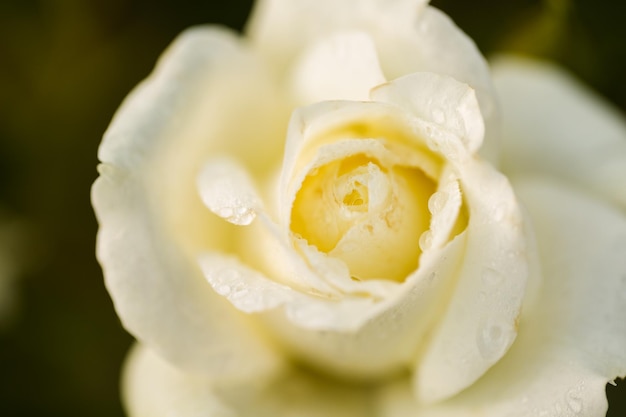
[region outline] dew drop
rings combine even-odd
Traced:
[[[480,326],[478,330],[477,337],[478,350],[484,360],[491,360],[499,358],[504,352],[510,343],[512,337],[512,333],[509,327],[505,324],[494,322],[488,320]]]
[[[554,409],[557,416],[558,416],[562,415],[563,411],[561,404],[557,402],[554,406]]]
[[[249,292],[246,288],[237,288],[231,293],[229,298],[232,300],[239,300],[243,298],[248,297],[247,296]]]
[[[459,160],[460,158],[458,146],[454,143],[452,139],[448,137],[444,138],[443,137],[440,141],[439,148],[441,153],[447,158],[451,160]]]
[[[419,240],[419,245],[422,251],[426,251],[432,247],[433,242],[433,238],[432,231],[428,230],[424,232],[423,232]]]
[[[247,309],[245,310],[250,309],[257,306],[258,302],[259,301],[255,298],[257,297],[244,297],[239,303],[240,308]],[[245,296],[248,293],[244,293]]]
[[[235,206],[223,206],[213,209],[214,213],[223,218],[227,221],[233,224],[238,225],[249,225],[253,221],[256,216],[256,214],[254,210],[244,205],[239,205]]]
[[[221,217],[227,219],[228,219],[233,216],[234,212],[232,208],[230,207],[221,207],[216,210],[216,214]]]
[[[433,121],[438,124],[441,124],[445,122],[445,114],[441,109],[437,108],[432,111],[432,113]]]
[[[249,225],[253,221],[257,214],[252,210],[243,207],[239,207],[233,215],[227,218],[228,221],[234,224],[239,225]]]
[[[433,136],[434,133],[432,128],[431,127],[427,127],[426,129],[426,133],[427,137],[426,142],[427,145],[430,150],[435,152],[439,152],[439,146],[436,139]]]
[[[221,295],[224,296],[228,296],[232,290],[230,286],[231,285],[223,284],[216,288],[216,292]]]
[[[493,209],[492,216],[493,221],[498,222],[502,221],[504,217],[506,209],[503,205],[498,205]]]
[[[504,278],[503,274],[498,271],[494,269],[486,266],[483,270],[481,275],[483,283],[492,286],[498,285],[502,282]]]
[[[576,390],[572,389],[567,392],[566,397],[566,403],[569,408],[573,413],[578,414],[582,412],[583,408],[583,401],[579,395]]]
[[[433,214],[440,212],[444,207],[446,203],[448,198],[448,194],[444,192],[435,192],[430,198],[428,202],[428,208],[432,215]]]

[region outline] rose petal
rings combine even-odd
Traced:
[[[292,89],[296,105],[302,105],[327,100],[368,100],[370,89],[384,82],[385,78],[380,68],[375,46],[367,34],[360,32],[347,32],[330,36],[319,41],[305,51],[296,64],[292,78]]]
[[[145,347],[137,344],[127,356],[122,383],[122,391],[124,406],[129,417],[169,417],[174,415],[182,417],[202,416],[221,417],[236,417],[236,413],[222,402],[212,391],[208,381],[182,372]]]
[[[275,127],[259,120],[275,120],[276,109],[266,110],[266,95],[272,100],[272,86],[259,61],[240,47],[235,34],[219,29],[193,29],[184,33],[164,55],[153,74],[130,95],[116,115],[100,147],[101,173],[92,190],[93,202],[101,228],[98,235],[97,254],[103,268],[107,287],[124,326],[137,337],[177,364],[198,372],[235,378],[272,372],[279,361],[274,352],[250,325],[250,321],[210,288],[189,256],[200,248],[226,247],[232,239],[234,227],[208,212],[199,199],[195,186],[195,177],[209,150],[226,152],[230,147],[240,148],[241,124],[221,115],[229,114],[234,118],[244,114],[252,114],[261,118],[251,122],[246,147],[257,155],[263,155],[262,147],[273,147],[263,141]],[[238,156],[246,161],[252,158],[241,151]],[[240,94],[243,85],[251,88]]]
[[[279,72],[286,71],[303,48],[309,47],[311,43],[338,31],[359,30],[376,35],[386,30],[397,31],[411,27],[417,14],[425,7],[427,0],[399,0],[391,1],[369,0],[348,0],[340,2],[308,0],[293,1],[277,0],[263,0],[256,3],[246,31],[249,35],[256,49],[266,56],[268,61],[275,65]]]
[[[542,292],[545,297],[537,304],[543,308],[537,311],[534,325],[540,322],[552,339],[561,344],[564,351],[570,350],[584,366],[606,377],[607,381],[626,374],[626,322],[623,308],[626,297],[626,217],[623,212],[606,203],[577,191],[562,183],[553,183],[546,180],[522,180],[515,183],[516,188],[531,214],[537,236],[545,280]]]
[[[537,233],[545,279],[539,302],[521,321],[519,337],[507,355],[482,378],[461,394],[439,405],[419,409],[406,382],[386,391],[381,400],[387,417],[472,417],[479,415],[486,417],[514,416],[529,417],[562,415],[573,416],[605,416],[607,408],[605,386],[607,382],[626,374],[626,321],[622,312],[626,297],[626,259],[623,255],[626,248],[626,216],[605,203],[594,199],[561,183],[535,180],[521,180],[515,184],[520,196],[529,208]]]
[[[523,216],[510,185],[505,177],[488,164],[474,157],[473,152],[480,142],[482,131],[481,115],[472,89],[446,76],[424,73],[415,73],[379,87],[372,94],[375,98],[395,104],[415,116],[414,125],[423,131],[430,148],[445,156],[449,168],[458,177],[469,216],[467,231],[467,245],[463,262],[457,274],[457,284],[449,303],[422,356],[416,363],[417,369],[414,375],[416,393],[422,401],[433,402],[454,395],[474,382],[504,355],[516,337],[516,323],[519,315],[529,273],[528,263],[534,258],[529,253],[533,248],[526,235]]]
[[[380,377],[406,369],[415,357],[418,346],[422,343],[445,302],[451,289],[465,243],[465,235],[461,235],[440,250],[433,250],[423,254],[419,270],[409,277],[403,285],[380,302],[372,298],[348,297],[332,302],[303,305],[302,313],[287,315],[279,312],[267,317],[266,322],[273,333],[301,359],[331,373],[358,378]],[[318,318],[319,326],[301,326],[306,322],[297,319],[300,314]]]
[[[431,220],[427,242],[422,238],[423,250],[425,251],[431,248],[438,248],[444,245],[453,237],[451,234],[459,217],[463,203],[458,177],[452,172],[445,172],[439,182],[437,190],[429,199],[428,206],[431,215]]]
[[[480,148],[484,134],[484,125],[483,120],[475,93],[472,88],[449,77],[433,73],[415,73],[392,81],[373,90],[371,94],[372,100],[380,102],[395,104],[416,117],[429,122],[459,137],[470,153],[474,153]]]
[[[497,110],[489,72],[487,64],[471,39],[464,34],[447,16],[435,8],[427,6],[427,0],[399,0],[393,1],[371,0],[357,0],[337,2],[330,0],[304,0],[300,1],[284,0],[266,0],[257,2],[247,30],[255,47],[274,65],[279,73],[287,72],[302,49],[309,47],[310,43],[338,31],[354,30],[363,31],[371,36],[377,48],[381,67],[387,79],[393,79],[415,72],[431,72],[447,75],[469,85],[476,90],[487,128],[481,154],[492,161],[497,160],[499,131]]]
[[[626,122],[622,115],[563,71],[547,64],[522,59],[504,58],[494,62],[494,77],[503,105],[507,112],[503,116],[504,139],[504,170],[512,176],[528,174],[552,176],[565,179],[626,207],[626,188],[624,184],[626,177]]]
[[[172,366],[142,345],[134,349],[127,360],[124,375],[124,401],[129,417],[196,417],[200,416],[215,417],[363,417],[372,409],[372,396],[367,388],[349,387],[293,369],[276,380],[252,380],[243,385],[228,387],[213,385],[210,380],[187,374]]]
[[[381,54],[381,62],[387,78],[391,79],[415,72],[430,72],[450,76],[459,81],[468,85],[476,91],[476,95],[485,124],[485,135],[479,152],[484,158],[495,164],[499,159],[500,136],[499,115],[497,103],[487,63],[472,40],[459,29],[449,17],[434,7],[427,7],[416,23],[413,35],[395,39],[394,48],[385,48],[389,56]]]
[[[262,209],[262,202],[253,183],[247,171],[235,161],[226,157],[214,157],[206,162],[197,179],[200,196],[205,205],[214,213],[232,223],[239,225],[248,225],[253,221],[258,211]]]
[[[373,289],[365,284],[359,293],[356,285],[365,283],[354,283],[354,297],[348,294],[328,294],[303,288],[302,284],[295,286],[282,285],[236,260],[213,253],[204,255],[200,260],[207,279],[215,290],[229,299],[234,306],[249,313],[257,313],[267,325],[269,330],[294,352],[297,357],[333,372],[355,376],[369,376],[389,373],[406,367],[411,361],[420,342],[432,324],[450,289],[464,246],[465,240],[460,236],[442,249],[433,249],[422,257],[422,267],[412,276],[407,278],[402,291],[398,291],[398,285],[394,284],[391,288]],[[269,250],[272,261],[284,268],[284,257],[274,257],[274,251],[264,243],[264,253]],[[367,290],[386,295],[384,299],[362,296]],[[255,222],[250,230],[258,230],[265,222]],[[321,274],[329,265],[314,266]],[[321,262],[309,253],[310,263]]]
[[[364,321],[374,303],[372,299],[364,298],[356,298],[346,299],[341,302],[335,300],[303,293],[269,279],[261,273],[250,268],[234,258],[214,253],[204,253],[199,258],[199,263],[207,280],[216,292],[228,299],[236,308],[247,313],[254,313],[269,312],[283,306],[287,318],[295,325],[307,329],[315,329],[349,331],[357,327]]]
[[[554,356],[542,355],[523,355],[517,348],[513,348],[510,353],[514,359],[496,367],[469,389],[448,401],[432,405],[417,404],[408,381],[398,382],[383,388],[378,398],[379,416],[386,417],[543,417],[563,416],[582,417],[600,417],[606,415],[607,407],[605,391],[606,379],[588,370],[573,366],[557,352],[549,351]]]
[[[533,247],[524,229],[524,219],[508,181],[488,164],[471,159],[459,166],[457,174],[462,184],[462,191],[469,214],[469,222],[467,228],[467,242],[462,264],[457,273],[457,282],[451,299],[422,357],[418,360],[415,374],[415,388],[420,399],[426,402],[433,402],[455,394],[473,383],[505,354],[515,339],[517,330],[517,322],[526,288]]]
[[[280,184],[280,197],[279,218],[284,222],[289,220],[292,206],[296,193],[310,170],[327,162],[359,152],[366,153],[368,148],[372,154],[394,159],[394,163],[419,168],[432,179],[436,179],[440,173],[441,158],[430,151],[421,136],[416,136],[409,116],[395,106],[384,103],[365,102],[333,101],[319,103],[296,110],[293,115],[288,130]],[[286,229],[288,224],[281,224]]]

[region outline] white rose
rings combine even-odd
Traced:
[[[93,202],[99,219],[98,254],[109,289],[124,325],[142,343],[130,356],[125,379],[125,400],[130,416],[211,415],[296,416],[599,416],[606,412],[605,383],[626,374],[626,321],[621,307],[626,300],[626,186],[626,126],[618,116],[555,69],[532,63],[504,61],[494,69],[504,113],[502,135],[487,66],[473,44],[440,12],[417,0],[377,1],[266,0],[259,3],[244,39],[220,27],[195,28],[183,33],[161,60],[152,76],[130,95],[112,122],[100,149],[101,175],[93,187]]]

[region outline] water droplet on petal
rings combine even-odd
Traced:
[[[426,251],[432,247],[433,239],[432,231],[428,230],[424,232],[423,232],[419,240],[419,245],[422,251]]]
[[[430,198],[428,202],[428,207],[431,214],[435,214],[441,211],[444,207],[447,201],[448,197],[448,193],[443,192],[435,192]]]
[[[485,267],[482,272],[482,282],[488,285],[493,286],[500,284],[504,279],[504,275],[498,271],[489,267]]]
[[[434,137],[434,130],[432,127],[428,126],[425,130],[426,136],[426,144],[428,148],[432,151],[437,152],[439,151],[439,146],[436,139]]]
[[[494,222],[499,222],[503,220],[506,211],[506,207],[501,204],[496,206],[493,210],[492,214],[492,218]]]
[[[477,339],[478,349],[481,355],[484,359],[489,361],[499,358],[509,346],[514,334],[510,326],[504,323],[499,323],[491,320],[487,320],[478,328]]]
[[[566,403],[569,408],[573,413],[578,414],[582,412],[583,408],[583,401],[576,390],[572,389],[567,392],[566,397]]]
[[[243,205],[234,207],[230,206],[223,206],[215,209],[214,213],[223,218],[227,221],[233,224],[242,226],[249,225],[253,221],[256,216],[256,212],[252,209]]]
[[[256,218],[256,213],[252,210],[248,209],[244,207],[240,207],[235,210],[235,213],[231,216],[226,218],[228,222],[238,225],[248,225]]]
[[[445,114],[442,109],[437,108],[432,111],[432,113],[433,121],[438,124],[441,124],[445,122]]]
[[[233,216],[234,213],[232,208],[230,207],[220,207],[216,212],[217,215],[223,218],[227,219]]]
[[[238,300],[244,298],[248,295],[248,290],[245,288],[235,288],[237,289],[233,292],[231,294],[229,298],[232,300]]]
[[[557,416],[558,416],[562,415],[563,409],[560,403],[557,402],[554,406],[554,409]]]
[[[216,292],[221,295],[223,296],[227,296],[229,295],[231,291],[231,287],[230,286],[226,284],[222,284],[216,288]]]

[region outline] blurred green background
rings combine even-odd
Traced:
[[[159,55],[176,35],[190,25],[217,22],[235,28],[241,28],[249,12],[251,1],[216,2],[193,0],[181,0],[159,3],[143,0],[1,0],[0,5],[0,208],[6,216],[17,219],[26,237],[8,240],[9,250],[21,266],[15,291],[18,303],[9,322],[0,323],[0,416],[123,416],[118,391],[119,368],[131,341],[119,323],[103,284],[101,272],[94,258],[94,240],[97,227],[89,201],[90,186],[96,177],[96,150],[111,117],[128,91],[149,73]],[[626,32],[624,3],[586,0],[508,0],[432,0],[432,4],[446,11],[476,42],[486,55],[501,51],[514,51],[555,59],[626,112]],[[626,382],[616,387],[609,386],[610,417],[626,416]]]

